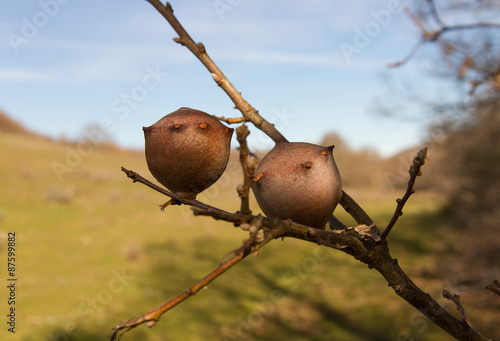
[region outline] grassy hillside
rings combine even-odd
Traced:
[[[77,162],[67,162],[68,153],[78,148],[25,135],[0,133],[0,166],[2,195],[0,201],[1,260],[5,264],[7,231],[17,234],[17,327],[15,336],[6,332],[5,322],[0,331],[0,340],[106,340],[111,333],[111,326],[157,307],[185,290],[216,267],[229,251],[239,247],[247,235],[229,224],[204,217],[194,218],[187,207],[169,207],[163,214],[157,207],[167,199],[140,184],[134,184],[119,170],[122,165],[151,179],[142,153],[93,148]],[[380,275],[342,253],[295,240],[279,240],[267,245],[256,258],[250,257],[198,294],[170,312],[152,330],[142,326],[125,335],[124,340],[398,340],[451,340],[448,336],[394,294]],[[391,237],[393,255],[423,289],[438,297],[447,280],[452,283],[456,279],[425,276],[435,265],[434,252],[444,246],[433,230],[439,222],[439,198],[431,193],[416,194]],[[234,188],[240,179],[239,164],[233,159],[221,180],[199,198],[203,201],[235,211],[238,206]],[[381,226],[389,220],[398,193],[372,193],[353,188],[350,193],[361,202]],[[53,162],[72,167],[57,178]],[[0,297],[8,297],[3,274]],[[8,307],[0,304],[2,316],[6,316]],[[339,209],[340,218],[349,223],[347,216]],[[469,312],[473,321],[478,311],[473,309]]]

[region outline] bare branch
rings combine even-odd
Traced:
[[[228,270],[237,264],[247,256],[252,253],[258,250],[274,238],[273,233],[269,233],[262,242],[249,245],[250,247],[242,248],[239,253],[222,263],[212,272],[185,291],[160,307],[140,317],[129,320],[121,323],[117,326],[113,327],[113,333],[110,341],[119,340],[123,334],[140,325],[146,323],[148,327],[153,327],[160,319],[162,315],[187,299],[194,295]]]
[[[334,231],[321,230],[295,223],[290,220],[280,220],[251,214],[247,197],[253,168],[249,163],[249,152],[246,143],[247,130],[244,124],[237,129],[240,146],[240,160],[244,173],[243,185],[238,190],[242,201],[240,212],[233,213],[193,200],[180,197],[148,181],[135,172],[122,168],[128,177],[170,197],[173,204],[185,204],[193,207],[195,215],[203,215],[231,222],[250,232],[250,238],[237,250],[235,255],[189,289],[161,307],[141,317],[124,322],[113,328],[113,339],[119,338],[123,333],[143,323],[153,326],[164,313],[193,295],[251,253],[257,251],[272,239],[290,237],[341,250],[378,271],[398,295],[419,310],[433,322],[458,340],[488,340],[466,323],[456,318],[439,305],[432,297],[418,288],[399,266],[397,260],[391,257],[386,238],[392,228],[401,214],[404,205],[412,193],[416,176],[420,175],[420,168],[424,164],[427,148],[423,148],[414,160],[411,168],[407,191],[402,199],[398,199],[398,205],[390,223],[381,236],[367,213],[344,191],[340,203],[359,225],[350,229],[342,225],[343,229]],[[187,47],[208,69],[217,83],[233,101],[244,117],[241,121],[249,121],[277,142],[286,140],[275,127],[259,115],[257,111],[246,102],[209,57],[203,44],[194,42],[175,17],[169,3],[165,7],[157,0],[148,0],[167,20],[179,36],[175,41]]]
[[[158,192],[163,194],[173,199],[173,204],[183,204],[192,206],[197,208],[208,215],[215,215],[221,219],[232,222],[237,223],[242,223],[243,216],[233,214],[212,206],[202,203],[195,199],[187,199],[179,196],[151,182],[135,172],[122,167],[121,169],[125,174],[135,182],[139,182],[153,189]]]
[[[344,191],[342,191],[342,196],[340,200],[340,204],[345,210],[348,213],[353,217],[358,224],[370,225],[374,224],[372,220],[364,210]]]
[[[241,204],[240,213],[244,215],[251,214],[249,203],[249,197],[250,187],[256,165],[254,164],[249,164],[250,154],[247,142],[247,137],[250,133],[250,132],[245,124],[244,124],[236,128],[237,135],[237,139],[240,145],[239,152],[240,150],[240,162],[242,166],[243,174],[243,184],[239,185],[237,189],[239,196],[241,200]]]
[[[331,229],[338,230],[342,230],[347,228],[347,226],[345,225],[333,215],[332,215],[329,220],[329,222],[328,222]]]
[[[410,61],[415,55],[419,50],[423,44],[427,42],[425,39],[419,39],[419,41],[417,42],[403,59],[397,62],[391,63],[388,64],[388,67],[393,68],[399,67],[404,65]]]
[[[397,199],[397,206],[392,218],[384,231],[381,236],[382,240],[386,239],[388,235],[394,226],[399,217],[403,214],[403,208],[410,196],[415,192],[414,187],[415,181],[417,176],[421,175],[420,168],[424,165],[427,152],[427,147],[424,147],[418,152],[416,157],[414,158],[413,163],[409,170],[410,177],[406,191],[402,199]]]
[[[472,328],[472,326],[464,309],[460,301],[460,296],[456,294],[451,294],[447,289],[443,289],[442,294],[443,297],[454,302],[458,310],[462,316],[463,320],[468,326]]]
[[[242,96],[231,83],[224,74],[212,60],[207,53],[203,44],[195,42],[186,31],[174,15],[171,5],[167,2],[165,6],[158,0],[147,0],[169,23],[179,36],[178,38],[174,38],[174,41],[186,47],[199,59],[212,75],[214,80],[226,93],[231,99],[237,108],[247,120],[253,123],[254,125],[265,133],[275,142],[287,141],[285,137],[270,123],[261,116]]]
[[[227,118],[223,116],[220,117],[215,115],[211,115],[215,118],[228,124],[243,123],[248,121],[245,117],[229,118]]]
[[[489,28],[500,29],[500,24],[494,23],[490,23],[478,22],[480,23],[469,24],[446,26],[441,29],[442,33],[445,33],[450,31],[463,30],[477,29],[484,28]]]
[[[456,318],[447,311],[440,305],[428,294],[419,289],[400,267],[397,260],[392,258],[387,247],[387,241],[384,240],[377,244],[370,257],[371,262],[367,265],[375,269],[386,279],[397,295],[405,300],[421,312],[431,321],[458,340],[470,341],[474,340],[483,341],[492,341],[482,335],[471,326]]]
[[[239,224],[246,223],[253,219],[262,219],[262,227],[267,227],[273,231],[274,238],[287,237],[291,237],[308,241],[313,242],[319,245],[323,245],[340,249],[350,254],[358,253],[357,259],[366,259],[367,250],[363,248],[359,238],[353,235],[334,231],[319,230],[314,228],[288,221],[248,214],[235,213],[231,213],[209,205],[205,204],[194,199],[188,199],[180,197],[172,193],[167,190],[152,183],[135,172],[126,169],[122,167],[122,170],[135,182],[141,183],[163,194],[172,198],[178,204],[183,204],[192,206],[194,215],[210,216],[218,220],[222,220]]]
[[[261,116],[258,113],[249,103],[244,100],[240,92],[237,91],[227,78],[209,56],[203,44],[194,42],[194,41],[174,15],[172,7],[167,1],[166,7],[158,0],[148,0],[169,23],[179,36],[179,37],[173,40],[187,47],[203,64],[211,73],[213,78],[232,100],[236,107],[242,114],[245,119],[253,123],[259,129],[265,133],[276,142],[287,141],[285,137],[271,124]],[[360,224],[371,225],[373,222],[368,216],[354,200],[344,192],[340,203],[349,214],[353,215],[354,219]]]
[[[487,23],[481,22],[477,23],[460,25],[460,24],[448,26],[442,21],[436,8],[434,0],[426,0],[430,8],[430,12],[433,18],[441,28],[431,31],[427,29],[417,16],[410,11],[408,7],[404,7],[405,11],[410,18],[421,31],[421,36],[419,40],[402,60],[389,64],[389,67],[399,67],[404,65],[410,61],[425,43],[438,41],[440,37],[449,32],[455,31],[488,28],[500,29],[500,24],[494,23]]]
[[[442,21],[440,16],[437,11],[436,5],[434,0],[427,0],[428,4],[429,4],[430,12],[434,19],[438,24],[439,26],[444,27],[446,26],[443,21]]]
[[[486,289],[490,290],[494,293],[500,296],[500,282],[498,280],[494,280],[493,283],[486,286]]]
[[[418,288],[399,266],[397,260],[391,257],[389,251],[386,240],[378,240],[377,231],[373,230],[374,226],[359,226],[339,231],[330,231],[317,229],[292,222],[260,216],[245,216],[238,213],[231,213],[210,206],[194,200],[179,198],[173,194],[149,182],[136,173],[125,169],[123,170],[132,179],[156,190],[177,200],[183,204],[191,205],[197,209],[193,212],[197,215],[204,215],[240,224],[258,221],[266,231],[264,241],[255,245],[252,250],[256,250],[272,239],[287,237],[299,239],[340,250],[375,269],[383,276],[398,295],[418,309],[433,322],[451,335],[460,340],[488,340],[470,326],[464,326],[462,321],[455,318],[442,307],[429,295]],[[191,296],[189,290],[160,308],[139,318],[120,323],[114,330],[113,336],[116,340],[122,332],[127,331],[143,323],[155,323],[163,313]],[[224,264],[228,268],[238,263],[243,254],[239,253]],[[222,269],[217,269],[208,278],[213,280],[222,274]],[[192,290],[198,289],[199,282]]]

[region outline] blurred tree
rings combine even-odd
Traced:
[[[435,173],[431,180],[434,188],[446,193],[448,200],[447,211],[455,218],[451,226],[462,229],[461,236],[454,247],[462,253],[466,260],[461,266],[462,270],[479,273],[500,267],[500,238],[495,237],[500,233],[500,211],[497,206],[500,199],[500,2],[491,0],[417,0],[407,10],[408,15],[421,31],[421,38],[403,60],[392,65],[399,67],[411,62],[413,58],[418,58],[440,78],[449,80],[456,85],[451,90],[457,92],[457,96],[441,100],[437,99],[419,98],[415,101],[433,114],[434,119],[429,128],[429,137],[431,148],[429,171]],[[426,53],[420,53],[420,49],[426,49]]]
[[[407,8],[407,13],[421,32],[421,37],[414,47],[402,61],[393,64],[393,66],[401,66],[411,60],[424,45],[432,44],[430,58],[433,63],[428,64],[436,71],[437,75],[454,78],[462,82],[468,82],[470,86],[470,94],[477,93],[487,96],[500,90],[500,2],[491,0],[418,0],[411,3],[411,7]]]
[[[429,130],[429,140],[438,148],[433,148],[433,163],[439,165],[435,171],[448,181],[436,180],[434,185],[447,192],[450,199],[450,209],[458,218],[477,223],[477,219],[497,221],[495,207],[491,205],[500,198],[499,168],[496,164],[500,154],[500,116],[500,2],[492,0],[416,0],[406,9],[409,17],[419,29],[421,33],[420,39],[404,59],[391,65],[398,68],[417,58],[439,78],[452,81],[456,85],[449,90],[457,92],[456,96],[443,99],[414,97],[414,93],[409,93],[406,99],[413,98],[414,103],[425,111],[430,111],[434,118]],[[426,53],[419,53],[424,48]]]
[[[457,217],[471,224],[486,224],[492,226],[500,222],[500,212],[497,207],[500,199],[500,98],[492,97],[477,102],[470,106],[469,117],[463,122],[455,127],[453,131],[449,132],[442,143],[442,147],[446,152],[441,157],[442,166],[449,175],[454,178],[454,186],[449,190],[450,198],[450,207]],[[436,130],[448,130],[447,122],[433,127]]]

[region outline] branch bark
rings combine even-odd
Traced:
[[[429,6],[431,15],[438,25],[440,29],[429,31],[422,23],[419,18],[415,15],[405,6],[405,10],[407,14],[421,31],[421,35],[419,41],[415,44],[407,55],[401,60],[397,62],[389,64],[389,67],[398,67],[402,66],[412,59],[418,51],[425,43],[434,42],[440,39],[444,35],[449,32],[485,28],[491,28],[500,29],[500,24],[481,22],[470,24],[464,24],[446,25],[442,20],[437,11],[435,4],[433,0],[428,0],[427,2]]]
[[[251,106],[241,95],[218,67],[208,55],[204,46],[202,43],[197,43],[193,40],[174,15],[172,7],[168,2],[164,5],[158,0],[147,0],[169,23],[179,36],[178,38],[174,38],[174,41],[187,47],[200,61],[208,70],[211,74],[215,82],[223,89],[233,102],[235,106],[247,120],[253,123],[258,128],[268,135],[275,143],[285,141],[287,139],[270,123],[261,116],[256,109]]]
[[[472,328],[472,326],[463,306],[460,300],[460,296],[456,294],[453,294],[446,289],[443,289],[442,294],[443,297],[454,302],[456,306],[458,311],[459,311],[463,318],[463,322],[471,328]]]
[[[212,272],[185,291],[160,307],[140,317],[131,319],[121,323],[117,326],[113,327],[113,333],[110,341],[119,340],[122,335],[142,324],[147,324],[148,327],[153,327],[160,319],[162,315],[184,301],[193,296],[232,267],[236,265],[250,254],[258,250],[270,241],[274,239],[274,236],[269,232],[262,242],[255,244],[250,244],[248,248],[243,248],[237,254],[221,264]]]
[[[287,141],[287,139],[269,122],[260,115],[257,110],[250,105],[242,96],[210,57],[202,43],[196,43],[184,28],[175,16],[171,5],[167,2],[165,6],[158,0],[147,0],[167,21],[179,36],[174,41],[188,48],[210,72],[214,80],[226,93],[230,98],[246,120],[252,123],[255,127],[259,129],[269,136],[275,143]],[[373,223],[369,217],[353,199],[344,191],[340,203],[340,205],[360,224],[370,225]]]
[[[457,45],[446,41],[445,37],[449,32],[468,31],[483,29],[500,29],[500,24],[492,22],[479,22],[468,24],[455,24],[449,25],[444,22],[439,14],[434,0],[427,0],[424,4],[428,7],[427,11],[431,20],[435,22],[437,29],[429,29],[423,24],[423,20],[416,15],[405,6],[406,13],[413,22],[420,30],[420,35],[419,39],[409,51],[405,57],[397,62],[389,64],[389,67],[399,67],[408,63],[425,44],[430,43],[437,43],[441,44],[444,51],[448,51],[455,50]],[[457,75],[459,79],[466,79],[465,74],[467,70],[472,69],[479,74],[467,79],[471,86],[469,93],[472,95],[480,85],[487,85],[490,90],[498,91],[500,88],[500,69],[490,67],[481,63],[475,63],[472,61],[484,58],[483,54],[479,53],[477,59],[472,58],[468,55],[463,56],[464,60],[462,64],[457,70]]]
[[[384,231],[381,236],[381,239],[386,239],[388,235],[394,226],[398,219],[403,213],[403,208],[406,203],[411,195],[415,192],[414,186],[417,176],[421,175],[421,168],[424,164],[427,153],[427,147],[423,147],[417,154],[413,161],[412,165],[409,170],[410,177],[406,191],[402,199],[396,199],[397,206],[392,218]]]
[[[471,341],[485,341],[490,339],[483,336],[469,324],[456,318],[447,311],[428,294],[422,291],[410,278],[399,265],[397,259],[392,258],[389,251],[389,247],[386,239],[376,240],[366,234],[357,233],[356,227],[338,231],[321,230],[295,223],[290,220],[286,221],[259,216],[246,216],[239,213],[231,213],[194,200],[180,198],[179,202],[195,207],[194,214],[210,216],[218,220],[223,220],[239,224],[250,221],[260,220],[262,228],[268,228],[264,243],[257,244],[259,249],[272,239],[290,237],[337,249],[351,255],[356,259],[368,265],[369,268],[377,270],[386,280],[395,293],[417,309],[431,321],[458,340]],[[124,322],[114,328],[115,334],[124,329],[130,329],[140,324],[153,321],[174,306],[191,296],[184,293],[160,308],[139,318]],[[176,196],[148,181],[138,174],[123,168],[128,177],[149,187],[177,200]],[[208,283],[220,276],[223,272],[216,276],[212,274],[206,277],[202,281],[210,279]],[[226,268],[224,272],[236,263]]]
[[[250,195],[249,195],[252,178],[254,174],[255,165],[249,164],[250,153],[247,142],[247,137],[250,133],[246,125],[244,123],[236,129],[237,139],[240,145],[240,157],[239,159],[242,166],[243,178],[243,183],[237,187],[238,194],[241,200],[240,213],[244,215],[251,214],[250,205],[249,201]]]
[[[482,335],[471,326],[456,318],[447,311],[434,300],[429,294],[422,291],[406,274],[399,265],[397,259],[393,259],[390,254],[387,243],[384,239],[374,250],[375,252],[372,259],[373,262],[367,265],[374,268],[387,280],[389,285],[395,292],[395,293],[413,306],[423,314],[431,321],[452,336],[458,340],[469,341],[486,341],[490,339]]]
[[[488,284],[486,287],[486,289],[491,291],[499,296],[500,296],[500,282],[498,280],[494,280],[492,284]]]
[[[243,224],[243,216],[235,215],[215,207],[202,203],[195,199],[187,199],[179,196],[151,182],[135,172],[122,167],[121,169],[127,176],[133,180],[133,182],[138,182],[142,183],[156,191],[165,195],[173,199],[176,204],[182,204],[189,205],[195,207],[201,211],[212,213],[217,215],[221,219],[235,223]]]
[[[243,245],[234,256],[186,291],[157,309],[141,317],[124,322],[113,328],[113,339],[119,337],[122,333],[144,323],[154,325],[164,313],[193,295],[209,283],[217,278],[252,252],[264,246],[272,239],[290,237],[341,250],[379,272],[398,295],[424,314],[430,320],[458,340],[489,340],[478,332],[466,321],[455,318],[435,301],[431,296],[420,289],[400,267],[397,260],[392,258],[386,238],[402,212],[403,206],[413,192],[413,186],[425,158],[426,147],[417,155],[410,170],[410,178],[405,196],[399,201],[394,215],[383,234],[379,235],[375,225],[369,215],[344,191],[340,203],[360,226],[333,231],[321,230],[287,221],[252,215],[245,195],[249,189],[243,188],[241,210],[235,214],[195,200],[182,198],[147,180],[135,172],[122,168],[126,175],[135,182],[139,182],[171,198],[174,204],[183,204],[193,206],[195,215],[204,215],[230,222],[238,226],[258,224],[251,232],[250,242]],[[271,124],[267,121],[249,104],[244,99],[210,58],[201,42],[196,44],[175,17],[169,3],[165,7],[157,0],[148,0],[166,19],[179,35],[175,41],[187,47],[208,69],[219,86],[227,93],[246,120],[251,122],[276,142],[286,141],[285,137]],[[246,146],[246,132],[241,127],[239,139],[241,147],[240,161],[244,170],[244,186],[248,184],[250,174],[248,166],[248,150]],[[265,231],[263,240],[255,239],[259,228]]]

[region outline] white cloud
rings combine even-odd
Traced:
[[[0,82],[32,82],[43,83],[51,82],[55,79],[52,74],[45,72],[41,72],[36,70],[32,70],[23,68],[5,68],[0,70]]]

